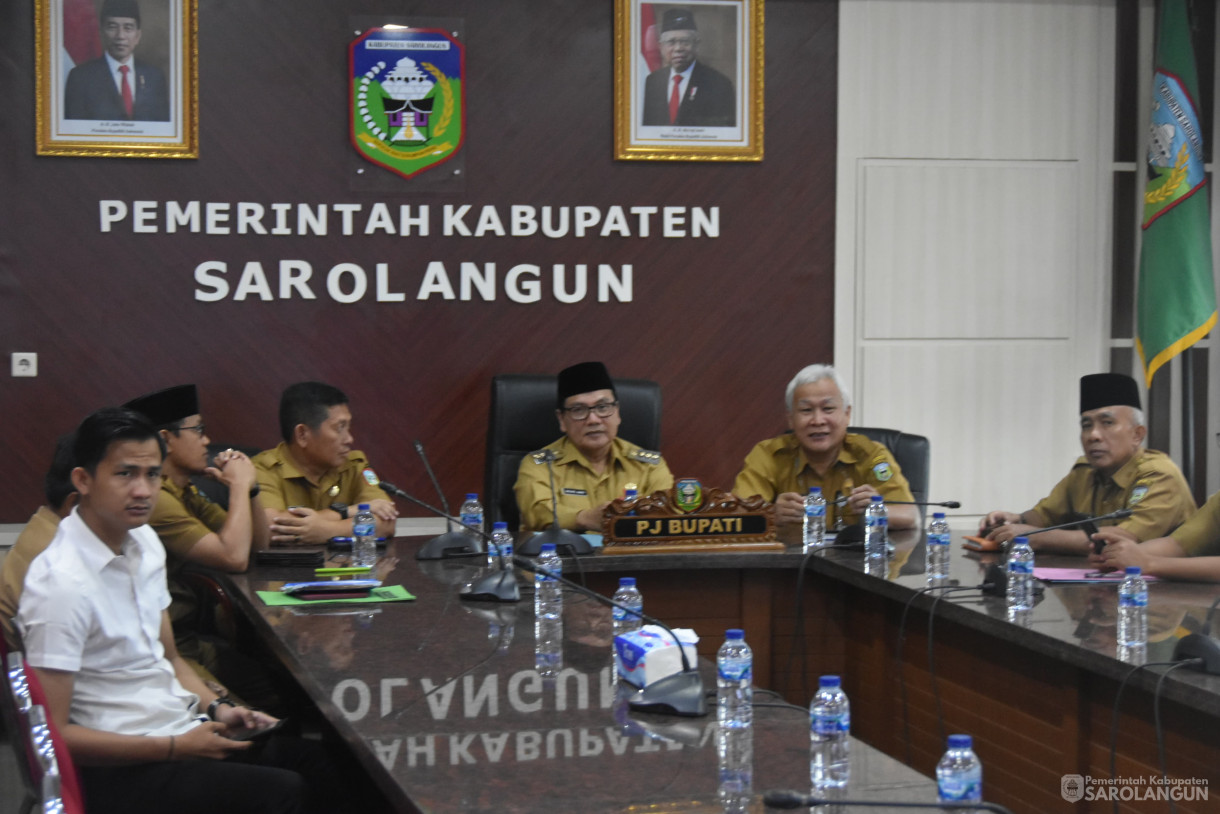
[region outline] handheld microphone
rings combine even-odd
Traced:
[[[631,608],[575,582],[522,556],[514,555],[513,562],[524,570],[555,579],[568,587],[605,605],[625,611],[665,630],[677,645],[682,664],[682,671],[659,680],[639,689],[628,698],[629,707],[642,711],[665,712],[690,717],[698,717],[707,714],[706,699],[701,675],[691,663],[682,644],[672,629],[662,621],[639,610]]]
[[[557,551],[566,551],[572,555],[590,554],[594,550],[588,540],[572,531],[560,528],[557,511],[557,494],[555,484],[553,464],[557,454],[552,450],[544,450],[542,454],[548,469],[552,502],[553,523],[551,527],[518,543],[518,550],[523,556],[537,557],[543,544],[550,543],[555,545]]]
[[[430,560],[451,557],[461,557],[476,556],[484,553],[477,537],[469,533],[468,527],[459,522],[458,530],[454,529],[449,505],[426,456],[422,443],[418,440],[414,440],[413,445],[439,497],[447,523],[447,531],[431,539],[416,552],[416,560]]]
[[[773,790],[765,793],[763,798],[765,806],[784,809],[807,808],[815,806],[874,807],[917,808],[941,810],[983,810],[995,812],[999,814],[1013,814],[1010,810],[998,804],[983,802],[902,802],[875,800],[860,800],[817,797],[790,790]]]
[[[520,602],[520,590],[512,569],[502,569],[498,568],[473,583],[468,590],[462,591],[459,595],[461,599],[475,601]],[[392,483],[383,480],[378,484],[382,490],[394,497],[401,497],[438,516],[460,524],[460,519],[451,516],[400,489]],[[492,537],[481,529],[466,527],[470,533],[464,536],[476,541],[475,535],[489,541]]]

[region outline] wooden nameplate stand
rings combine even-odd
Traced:
[[[786,546],[775,538],[774,506],[758,496],[742,499],[719,489],[708,489],[697,506],[684,511],[678,504],[675,487],[639,497],[629,504],[621,499],[613,500],[606,509],[603,522],[603,554],[782,551]]]

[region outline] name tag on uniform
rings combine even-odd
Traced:
[[[567,487],[562,490],[564,494],[568,495],[583,496],[587,496],[588,492],[585,490]]]

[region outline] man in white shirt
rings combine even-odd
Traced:
[[[209,690],[177,654],[169,620],[164,549],[147,523],[160,485],[164,446],[145,417],[121,408],[104,408],[87,417],[77,430],[72,481],[80,496],[76,509],[62,521],[51,545],[30,565],[17,617],[26,647],[26,658],[45,689],[48,711],[80,769],[87,810],[91,812],[291,812],[301,811],[306,796],[304,778],[291,768],[322,772],[324,767],[303,765],[316,760],[294,739],[272,738],[257,753],[258,766],[236,761],[253,743],[227,737],[266,728],[277,721],[266,714],[237,706]]]

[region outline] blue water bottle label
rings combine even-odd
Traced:
[[[729,681],[740,681],[752,678],[752,665],[747,662],[724,662],[719,665],[719,674],[722,679]]]

